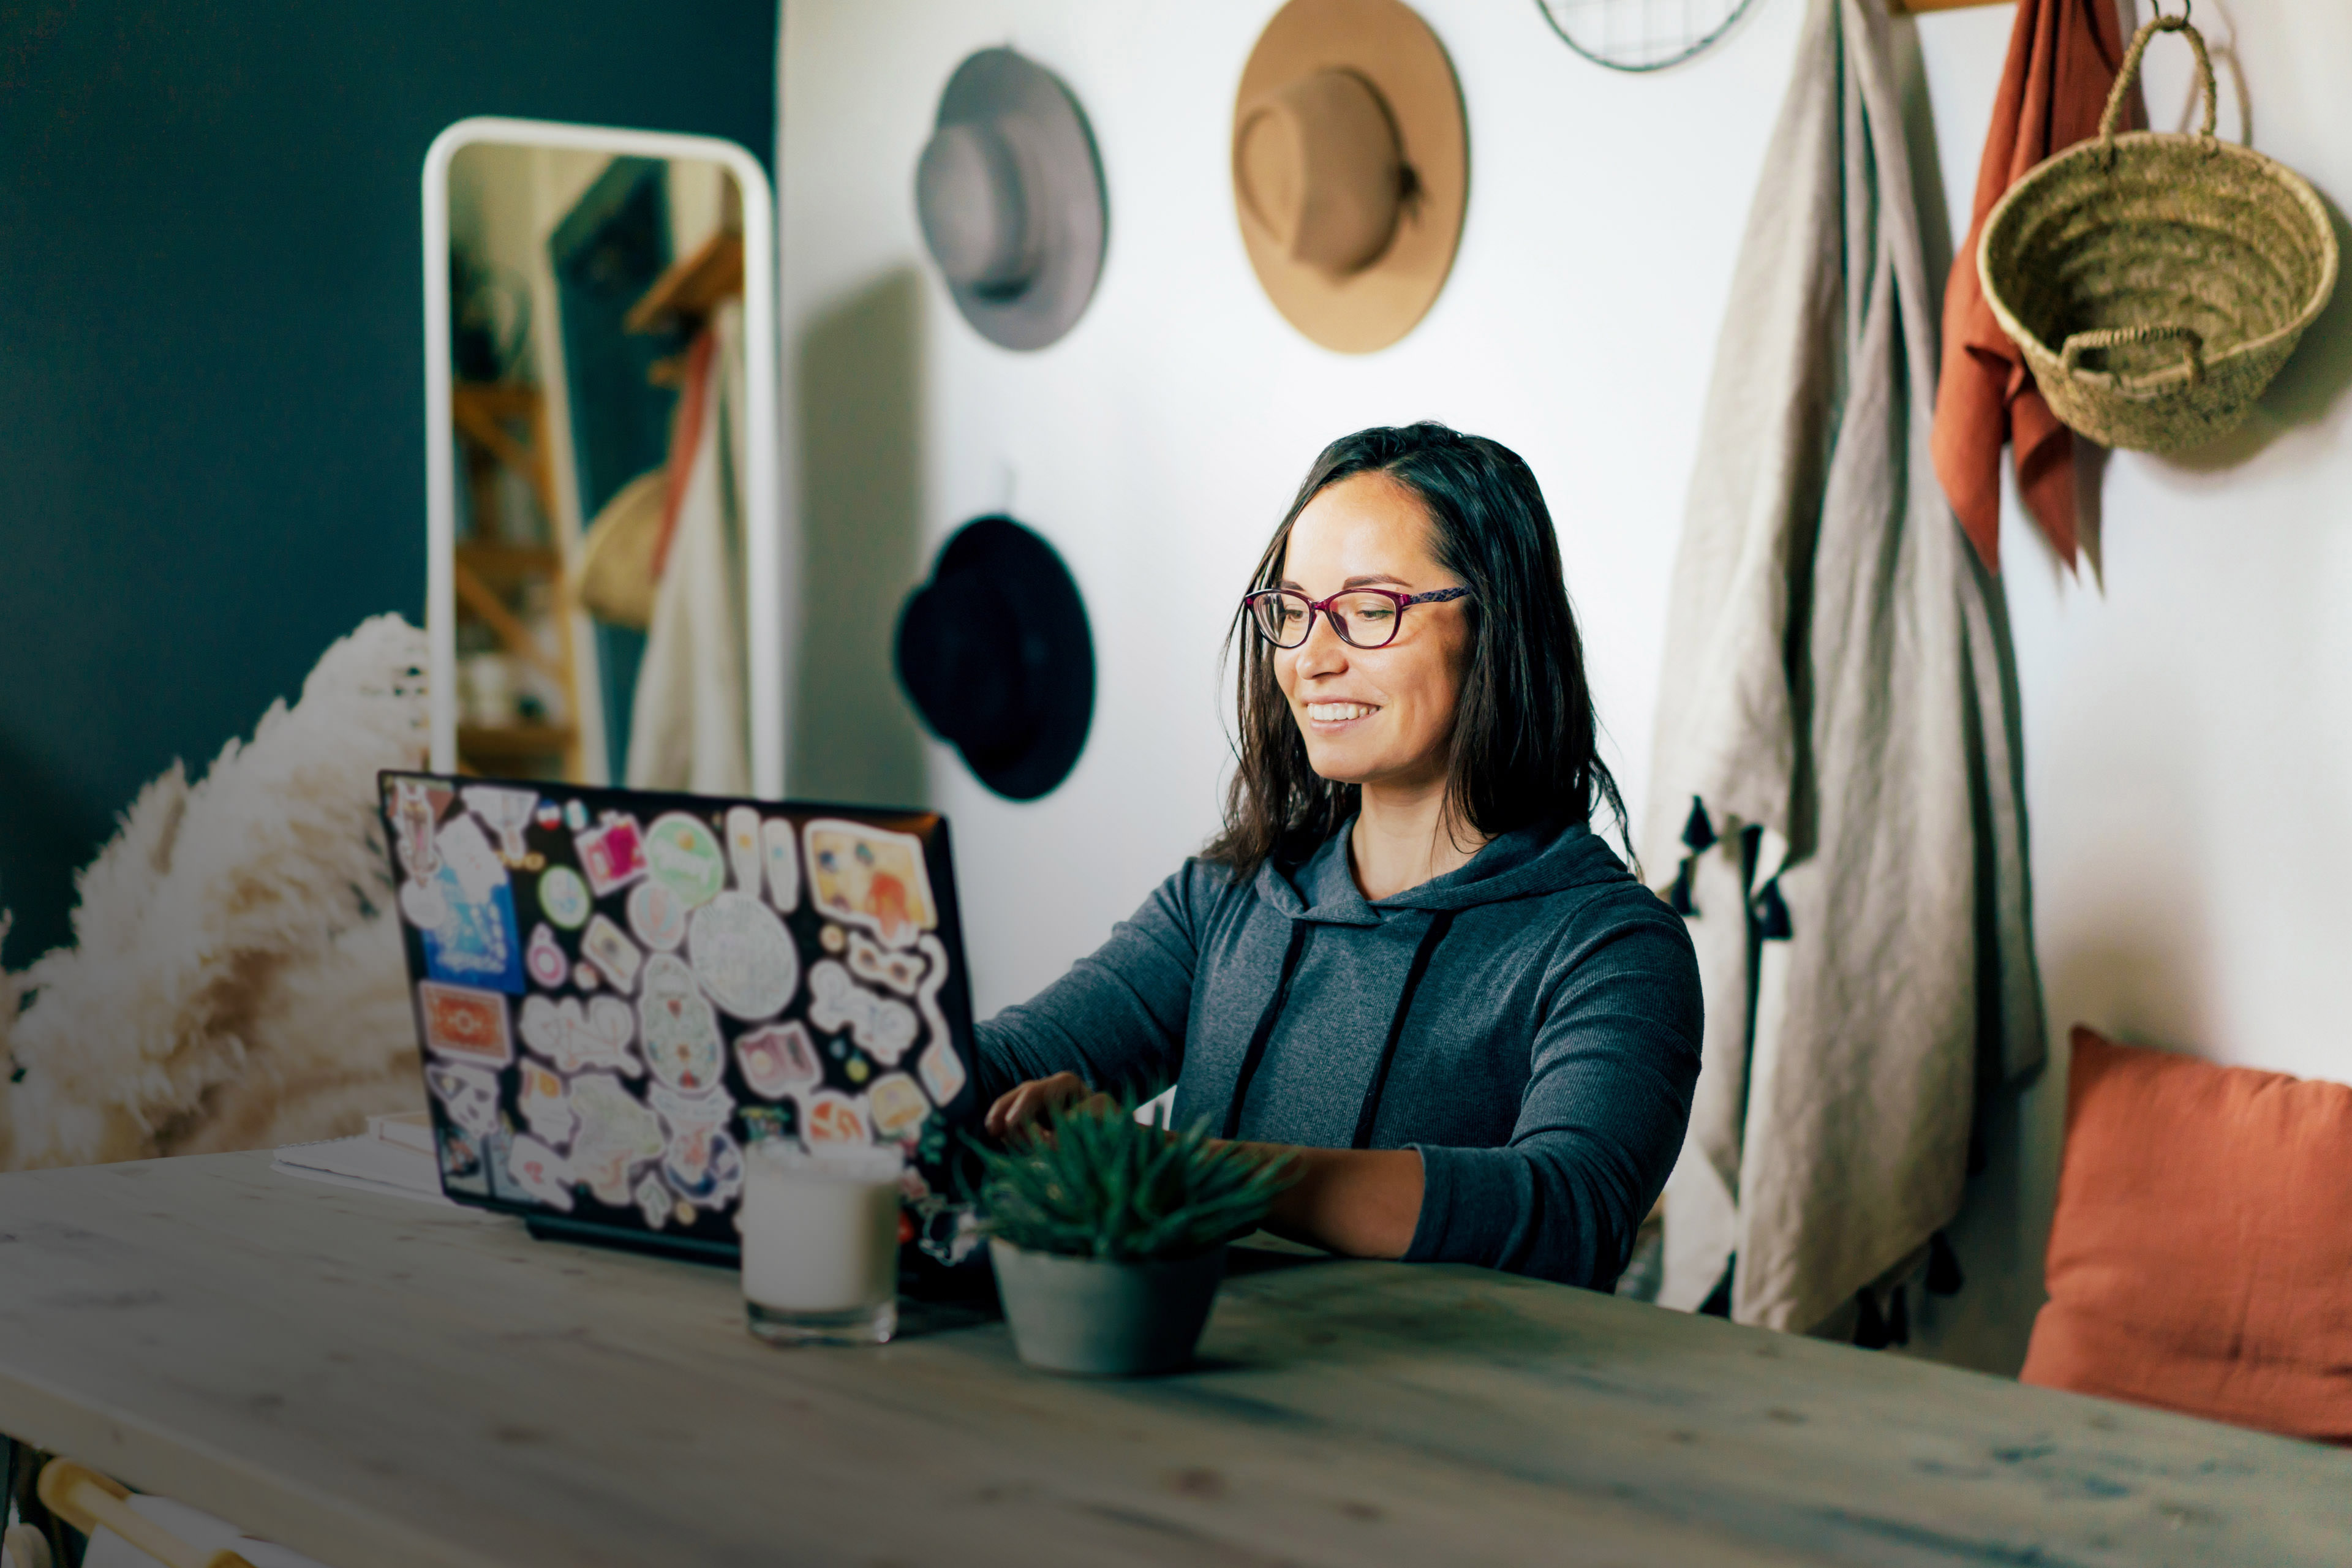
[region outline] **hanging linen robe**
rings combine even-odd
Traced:
[[[1937,483],[1927,450],[1937,363],[1936,321],[1883,10],[1875,0],[1811,0],[1793,80],[1764,162],[1722,331],[1672,589],[1643,857],[1654,876],[1669,875],[1700,955],[1706,1011],[1701,1080],[1685,1152],[1667,1190],[1664,1304],[1696,1308],[1730,1272],[1730,1315],[1741,1321],[1803,1331],[1922,1247],[1959,1207],[1979,1064],[2005,1081],[2038,1067],[2043,1047],[2026,897],[2021,795],[2005,617]]]
[[[693,357],[707,379],[698,395],[705,416],[683,420],[669,462],[673,474],[683,474],[668,538],[656,566],[660,574],[635,691],[625,771],[627,786],[738,796],[751,793],[740,476],[745,472],[741,310],[729,303],[711,317],[714,351]]]

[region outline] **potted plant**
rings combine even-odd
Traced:
[[[1137,1121],[1134,1100],[1097,1097],[1055,1113],[1043,1130],[1002,1151],[984,1151],[981,1202],[999,1290],[1018,1355],[1026,1363],[1047,1370],[1090,1375],[1134,1375],[1176,1370],[1190,1362],[1222,1278],[1226,1243],[1257,1226],[1272,1200],[1295,1176],[1290,1164],[1210,1137],[1204,1124],[1173,1132]]]

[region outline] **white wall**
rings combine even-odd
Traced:
[[[2080,1021],[2116,1037],[2247,1066],[2352,1082],[2352,906],[2340,892],[2352,871],[2352,288],[2343,289],[2240,435],[2186,460],[2116,453],[2105,474],[2098,569],[2070,579],[2010,506],[2002,544],[2021,690],[2039,951],[2053,1044],[2053,1069],[2017,1109],[2015,1155],[1987,1174],[1956,1237],[1972,1276],[1969,1289],[1932,1311],[1928,1340],[1955,1359],[2005,1370],[2016,1366],[2041,1289],[2041,1260],[2063,1131],[2066,1028]],[[2298,170],[2338,207],[2352,200],[2352,105],[2341,85],[2352,54],[2352,7],[2268,0],[2198,0],[2192,18],[2208,37],[2221,79],[2221,132],[2242,137],[2250,115],[2255,147]],[[1918,24],[1956,227],[1963,223],[2011,18],[2005,7],[1928,16]],[[2150,44],[2147,95],[2153,127],[2191,129],[2189,50],[2177,37]]]
[[[1274,0],[793,0],[785,8],[781,119],[784,363],[808,579],[791,786],[798,795],[932,800],[954,819],[977,1001],[983,1014],[1046,983],[1213,830],[1226,746],[1215,655],[1230,605],[1297,480],[1325,440],[1362,425],[1431,416],[1507,441],[1528,458],[1552,502],[1620,781],[1642,798],[1668,575],[1732,257],[1790,61],[1803,0],[1760,0],[1724,43],[1687,66],[1643,79],[1599,70],[1560,46],[1529,0],[1423,0],[1465,87],[1473,195],[1453,279],[1418,331],[1381,355],[1339,357],[1300,339],[1257,289],[1233,221],[1226,151],[1234,84]],[[2352,1043],[2332,982],[2352,923],[2334,889],[2352,884],[2352,847],[2336,828],[2352,801],[2352,635],[2323,609],[2352,585],[2351,332],[2337,308],[2229,462],[2200,467],[2118,456],[2107,474],[2104,581],[2063,582],[2033,539],[2012,529],[2005,548],[2023,687],[2042,948],[2054,1034],[2079,1017],[2135,1037],[2304,1073],[2352,1078]],[[941,84],[966,52],[1007,42],[1062,74],[1090,114],[1111,193],[1110,252],[1094,307],[1067,339],[1038,355],[998,351],[965,327],[923,260],[908,190]],[[954,525],[1005,506],[1057,544],[1087,597],[1100,664],[1096,730],[1071,781],[1033,806],[996,801],[914,726],[887,671],[895,609]],[[1923,1347],[1982,1365],[2014,1365],[2036,1300],[2063,1058],[2017,1112],[2017,1152],[1987,1178],[1960,1238],[1971,1286],[1924,1326]],[[2258,143],[2335,194],[2352,193],[2352,108],[2322,79],[2352,56],[2352,14],[2269,0],[2204,0],[2196,16],[2253,85]],[[2008,6],[1927,17],[1916,33],[1959,232],[2010,24]],[[2183,100],[2185,76],[2159,39],[2150,94],[2160,125]]]

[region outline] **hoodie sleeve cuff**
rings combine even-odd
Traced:
[[[1607,1229],[1573,1200],[1563,1173],[1530,1149],[1415,1146],[1423,1162],[1423,1196],[1413,1236],[1403,1261],[1464,1263],[1514,1271],[1568,1284],[1605,1289],[1613,1279],[1613,1263],[1600,1256],[1593,1241]]]
[[[1519,1163],[1507,1150],[1481,1150],[1412,1144],[1423,1162],[1423,1195],[1413,1236],[1402,1260],[1415,1262],[1464,1262],[1493,1267],[1507,1244],[1512,1221],[1525,1207],[1509,1168]]]

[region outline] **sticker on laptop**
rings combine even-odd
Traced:
[[[433,797],[437,794],[446,799],[446,792],[435,792],[422,780],[402,778],[391,781],[395,856],[413,886],[427,883],[440,868],[439,856],[434,841],[438,812]]]
[[[675,1140],[698,1130],[705,1131],[723,1127],[734,1113],[734,1102],[722,1087],[703,1092],[684,1093],[656,1083],[648,1089],[648,1101],[661,1120],[666,1135]]]
[[[563,1157],[537,1138],[526,1134],[515,1136],[506,1152],[506,1167],[514,1184],[537,1202],[568,1213],[575,1206],[572,1194],[573,1174]]]
[[[582,950],[616,990],[625,993],[633,990],[645,955],[620,928],[600,912],[592,917],[582,940]]]
[[[446,854],[432,879],[424,885],[406,884],[401,895],[402,912],[422,933],[427,975],[436,980],[461,984],[483,985],[516,994],[525,989],[521,946],[518,937],[511,889],[501,881],[473,897]]]
[[[753,1021],[773,1017],[789,1003],[799,981],[799,955],[779,916],[748,892],[721,892],[692,913],[688,924],[688,948],[696,976],[714,1001],[733,1017]]]
[[[930,1113],[930,1102],[913,1079],[903,1073],[890,1072],[878,1077],[867,1091],[867,1103],[874,1131],[879,1139],[895,1142],[913,1136]]]
[[[827,959],[813,966],[809,978],[811,1001],[806,1016],[814,1026],[830,1034],[847,1030],[857,1045],[887,1067],[895,1067],[918,1037],[917,1014],[904,1003],[879,995],[858,985],[839,963]]]
[[[518,1107],[530,1132],[550,1145],[559,1149],[569,1143],[577,1127],[577,1116],[572,1109],[564,1079],[555,1072],[532,1061],[521,1064]]]
[[[935,930],[937,920],[919,838],[835,818],[809,821],[803,832],[814,902],[830,917],[870,931],[887,946],[901,947],[910,943],[919,931]]]
[[[737,1116],[743,1142],[749,1146],[795,1137],[797,1128],[796,1106],[791,1102],[775,1105],[749,1105],[739,1107]]]
[[[725,815],[726,848],[735,889],[758,896],[761,883],[762,858],[761,840],[761,821],[757,811],[747,805],[731,806]]]
[[[745,1173],[742,1154],[731,1135],[720,1129],[698,1133],[684,1145],[673,1144],[664,1156],[662,1177],[685,1203],[702,1208],[719,1209],[740,1195]]]
[[[508,866],[520,866],[529,852],[525,837],[539,799],[534,791],[498,785],[468,784],[458,792],[468,809],[498,836],[499,856]]]
[[[562,987],[571,972],[571,961],[556,940],[551,926],[542,921],[535,927],[525,952],[525,965],[534,982],[543,990],[555,990]]]
[[[656,1085],[648,1097],[663,1125],[666,1141],[661,1173],[670,1190],[697,1207],[717,1207],[740,1192],[742,1174],[740,1151],[725,1129],[734,1109],[731,1100],[722,1091],[687,1096]]]
[[[917,1071],[924,1088],[935,1103],[943,1109],[948,1108],[961,1091],[968,1080],[967,1070],[948,1039],[943,1036],[933,1040],[918,1059]]]
[[[927,958],[920,952],[884,948],[860,931],[848,933],[846,960],[849,970],[858,979],[883,986],[902,995],[911,994],[927,971]],[[936,942],[927,936],[925,942]]]
[[[798,1020],[741,1035],[735,1042],[735,1053],[745,1084],[758,1096],[772,1101],[822,1081],[823,1070],[814,1047],[803,1026]]]
[[[624,1208],[632,1201],[632,1178],[637,1168],[661,1156],[666,1143],[656,1115],[633,1096],[614,1075],[604,1072],[586,1072],[572,1079],[569,1091],[579,1125],[568,1156],[574,1179],[609,1207]]]
[[[949,958],[944,945],[936,935],[926,933],[917,943],[918,952],[925,958],[928,966],[924,976],[918,984],[915,995],[916,1005],[931,1038],[943,1040],[949,1037],[947,1023],[937,1004],[937,999],[949,976]]]
[[[420,931],[431,931],[447,924],[451,917],[451,907],[439,876],[436,858],[436,871],[425,881],[403,881],[398,897],[399,907],[407,922]]]
[[[439,1163],[444,1190],[487,1197],[490,1194],[478,1136],[457,1125],[444,1126],[438,1138]]]
[[[769,902],[782,913],[789,914],[798,907],[800,893],[800,873],[796,832],[793,821],[783,818],[769,818],[761,823],[760,833]]]
[[[647,1173],[638,1183],[634,1192],[635,1202],[647,1228],[657,1230],[664,1228],[671,1215],[673,1198],[656,1173]]]
[[[685,813],[669,813],[654,820],[644,839],[649,877],[672,889],[689,910],[701,906],[723,889],[726,879],[725,861],[718,837],[703,821]]]
[[[635,1020],[628,1005],[616,997],[600,995],[586,1002],[568,997],[556,1002],[536,994],[524,1000],[517,1029],[524,1045],[567,1075],[589,1068],[615,1069],[635,1078],[644,1070],[630,1048]]]
[[[683,900],[665,883],[649,879],[640,882],[630,891],[625,907],[630,930],[646,948],[664,952],[675,951],[685,938],[688,910]]]
[[[600,898],[633,882],[646,873],[647,862],[642,833],[635,816],[614,814],[606,816],[593,830],[575,831],[574,842],[583,870],[595,895]]]
[[[549,869],[538,879],[537,895],[541,912],[557,926],[566,930],[577,930],[588,920],[593,909],[593,901],[585,883],[578,872],[568,867],[559,866]]]
[[[471,816],[461,815],[452,817],[437,833],[436,843],[445,867],[457,877],[465,901],[487,900],[493,890],[508,887],[508,870],[478,824]]]
[[[500,1067],[512,1060],[513,1047],[509,1027],[508,1005],[503,994],[425,980],[415,986],[425,1044],[434,1053]]]
[[[830,1146],[843,1147],[871,1144],[871,1135],[866,1114],[857,1100],[835,1089],[820,1089],[809,1096],[803,1103],[800,1120],[803,1141],[811,1147]]]
[[[436,1061],[425,1064],[425,1074],[427,1089],[441,1104],[451,1123],[478,1137],[497,1131],[499,1079],[495,1072],[488,1068]]]
[[[724,1066],[724,1047],[714,1011],[695,983],[694,974],[685,963],[669,954],[656,954],[646,963],[645,990],[638,1005],[641,1043],[646,1064],[656,1079],[672,1089],[688,1093],[702,1093],[718,1084]]]

